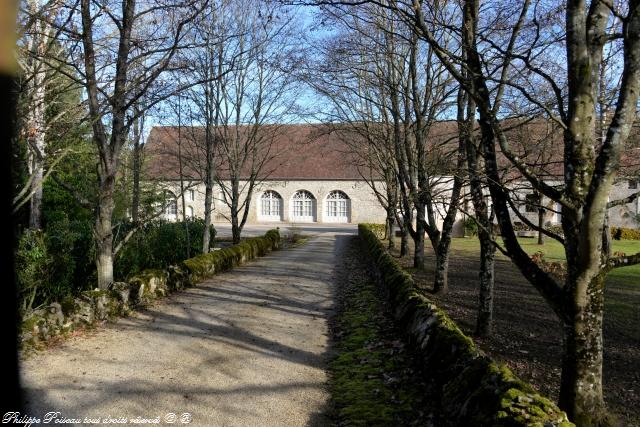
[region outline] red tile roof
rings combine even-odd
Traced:
[[[289,180],[300,179],[339,179],[358,180],[362,178],[358,170],[359,158],[338,135],[326,126],[320,125],[283,125],[265,130],[265,137],[273,138],[273,144],[268,144],[270,149],[262,148],[260,155],[267,158],[261,176],[269,179]],[[178,127],[154,127],[151,131],[145,147],[145,169],[149,179],[179,179],[178,139],[183,159],[183,175],[193,179],[201,179],[206,159],[204,148],[204,127],[182,127],[178,133]],[[228,176],[228,165],[223,160],[225,156],[218,152],[216,166],[220,177]],[[250,171],[248,164],[240,175],[247,177]]]
[[[295,124],[264,127],[263,136],[271,138],[273,142],[268,150],[263,148],[260,155],[266,160],[260,177],[264,179],[283,180],[309,179],[328,180],[363,180],[361,173],[369,177],[369,173],[358,151],[367,147],[346,143],[350,136],[354,140],[354,133],[342,126]],[[145,169],[147,178],[160,180],[179,179],[178,140],[183,159],[183,174],[187,179],[202,180],[205,162],[204,141],[204,127],[153,127],[147,140],[145,151]],[[511,128],[505,123],[505,128],[512,151],[516,154],[539,174],[547,179],[563,179],[563,131],[549,122],[533,121]],[[455,121],[442,121],[432,126],[427,138],[430,152],[447,159],[450,168],[456,157],[449,155],[457,148],[457,126]],[[621,159],[621,176],[637,176],[640,169],[640,139],[635,128]],[[520,175],[500,153],[497,146],[500,165],[508,179],[518,179]],[[228,177],[228,165],[224,160],[225,156],[218,152],[216,166],[218,175],[223,178]],[[240,174],[243,178],[249,176],[250,170],[247,164]],[[249,128],[243,127],[239,133],[245,132]]]

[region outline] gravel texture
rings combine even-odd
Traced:
[[[175,294],[163,302],[82,336],[69,339],[61,345],[30,357],[23,364],[21,371],[28,415],[41,418],[49,411],[60,412],[59,419],[99,419],[102,425],[109,418],[128,422],[159,419],[162,425],[176,415],[176,424],[186,421],[199,426],[279,426],[326,425],[325,412],[328,398],[325,369],[328,350],[327,320],[333,309],[333,279],[334,259],[345,239],[333,233],[325,233],[298,248],[276,252],[204,282],[195,287]]]

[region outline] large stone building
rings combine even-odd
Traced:
[[[262,168],[261,178],[253,190],[247,219],[247,223],[269,223],[276,222],[299,223],[339,223],[384,222],[385,213],[370,186],[360,173],[357,158],[345,143],[334,135],[310,125],[287,125],[283,132],[279,132],[270,151],[269,159]],[[146,152],[147,176],[163,185],[176,200],[167,206],[164,218],[173,220],[181,216],[183,207],[180,195],[180,183],[179,164],[177,152],[178,130],[172,127],[156,127],[151,130],[147,143]],[[194,137],[184,130],[180,136],[185,154],[183,158],[183,182],[185,186],[185,212],[187,216],[204,217],[205,187],[203,183],[201,160],[204,156],[200,144],[192,144],[203,136],[199,133]],[[228,221],[230,210],[226,202],[226,193],[221,185],[215,184],[213,192],[213,221]],[[222,184],[228,188],[230,182],[224,179],[226,167],[222,164],[216,164],[222,176]],[[249,181],[242,178],[239,187],[243,189],[241,200],[246,198]]]
[[[361,222],[384,223],[386,214],[370,184],[383,188],[382,180],[371,179],[369,169],[362,165],[362,158],[334,132],[329,132],[326,127],[309,125],[284,125],[273,135],[273,141],[250,200],[247,223],[357,223]],[[175,220],[182,216],[183,208],[187,216],[204,217],[204,193],[202,128],[182,128],[180,132],[174,127],[155,127],[151,131],[146,144],[146,176],[167,190],[170,200],[164,215],[167,220]],[[538,122],[525,130],[510,134],[513,144],[524,146],[534,167],[538,161],[548,183],[560,183],[562,173],[561,134]],[[514,223],[522,222],[522,216],[537,225],[539,200],[527,183],[514,175],[511,180],[519,215],[513,212]],[[630,177],[637,176],[638,148],[629,148],[623,159],[624,169],[611,194],[611,201],[623,198],[640,190],[639,180]],[[228,166],[222,162],[215,164],[223,185],[214,185],[212,219],[216,222],[228,222],[230,212],[223,187],[228,187]],[[640,199],[610,209],[610,222],[611,226],[638,227],[640,216]],[[545,225],[558,225],[561,219],[559,205],[543,198]],[[451,122],[441,122],[435,139],[441,142],[455,140],[456,126]],[[466,198],[454,229],[456,236],[463,233],[464,212],[471,212],[470,201]],[[249,180],[240,179],[241,201],[246,198]],[[183,207],[180,187],[181,175],[184,189],[185,202]],[[515,173],[505,161],[505,174]],[[244,179],[251,173],[245,164]],[[444,179],[441,186],[452,181]]]

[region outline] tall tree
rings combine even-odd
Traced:
[[[640,254],[628,257],[613,257],[606,249],[605,220],[608,208],[617,202],[608,201],[617,171],[621,153],[635,118],[640,86],[640,2],[633,0],[621,7],[606,1],[571,1],[555,10],[546,10],[543,3],[535,3],[540,9],[532,8],[529,0],[513,6],[518,8],[509,24],[510,31],[503,43],[491,43],[490,35],[481,30],[480,0],[468,0],[463,3],[460,43],[468,50],[464,65],[470,74],[469,84],[454,68],[455,56],[444,50],[427,25],[428,8],[417,2],[411,10],[399,11],[414,22],[417,32],[430,43],[477,104],[485,168],[494,209],[499,223],[506,253],[541,294],[562,322],[564,342],[560,396],[560,405],[578,425],[610,424],[603,399],[602,384],[604,281],[610,269],[640,262]],[[535,190],[561,205],[564,237],[552,235],[564,244],[568,272],[562,282],[546,272],[529,257],[518,242],[511,218],[510,196],[499,173],[497,146],[508,161]],[[562,186],[551,185],[538,175],[510,146],[500,114],[502,97],[510,89],[523,96],[563,128],[564,176]],[[604,138],[600,141],[595,129],[600,71],[605,46],[615,42],[623,45],[620,57],[620,87],[615,96],[615,107]],[[492,52],[499,62],[496,79],[486,70]],[[521,77],[525,75],[534,76],[547,92],[537,91]],[[567,38],[554,38],[555,30],[563,25]],[[541,26],[540,12],[554,25]],[[554,58],[530,53],[552,50]],[[555,16],[563,16],[564,20],[553,21]],[[551,93],[555,104],[548,105]],[[553,47],[564,47],[564,54]],[[540,60],[550,60],[545,67]]]
[[[42,229],[42,215],[43,183],[45,179],[45,166],[47,158],[47,130],[56,120],[65,115],[66,111],[59,111],[57,117],[47,116],[48,102],[65,90],[55,86],[59,81],[59,71],[51,64],[53,58],[63,59],[66,53],[57,40],[58,31],[54,25],[60,13],[61,2],[57,1],[29,0],[23,3],[19,19],[22,26],[19,43],[19,62],[21,70],[20,110],[22,134],[27,146],[28,179],[26,187],[17,196],[14,208],[22,205],[25,200],[29,199],[29,228]]]
[[[330,43],[323,44],[320,71],[327,76],[313,86],[333,102],[335,110],[330,119],[354,124],[362,132],[372,132],[362,140],[372,142],[385,132],[396,170],[400,203],[403,213],[403,224],[414,240],[414,267],[425,268],[425,235],[427,235],[436,255],[436,271],[434,286],[437,291],[446,291],[450,237],[455,221],[463,182],[464,146],[459,144],[453,149],[442,141],[443,137],[434,125],[452,105],[454,89],[448,72],[438,60],[431,47],[412,34],[411,28],[383,8],[363,6],[355,12],[338,5],[325,8],[325,21],[332,22],[337,31]]]
[[[205,188],[205,224],[211,217],[214,182],[224,195],[218,200],[229,208],[233,242],[238,243],[249,213],[251,200],[256,186],[266,175],[265,165],[277,154],[273,144],[281,129],[278,124],[285,122],[295,101],[296,82],[288,76],[298,60],[294,47],[293,10],[278,5],[272,2],[259,0],[244,2],[225,0],[218,4],[215,12],[202,22],[201,38],[209,41],[192,52],[195,72],[203,83],[191,89],[189,96],[198,111],[198,116],[204,128],[204,151],[206,158],[204,178]]]
[[[99,288],[106,289],[113,281],[113,260],[114,252],[112,218],[115,206],[114,197],[122,150],[132,125],[144,111],[169,96],[172,88],[160,80],[167,68],[174,65],[173,61],[176,51],[183,46],[187,26],[207,3],[199,0],[185,0],[168,4],[159,1],[143,2],[144,9],[138,10],[136,0],[124,0],[117,2],[96,3],[89,0],[81,0],[79,4],[80,28],[76,31],[73,26],[62,29],[69,42],[79,40],[76,66],[82,76],[81,82],[86,90],[90,122],[92,127],[92,138],[98,153],[98,189],[94,233],[96,241],[96,262]],[[147,104],[142,106],[137,102],[145,95]],[[74,13],[76,8],[69,4],[69,13]],[[132,114],[132,107],[137,104],[139,108]],[[165,25],[160,27],[156,25],[161,19]]]

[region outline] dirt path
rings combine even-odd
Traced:
[[[167,301],[115,324],[100,329],[92,336],[71,339],[59,347],[32,357],[23,364],[22,375],[29,415],[42,418],[47,411],[60,411],[60,417],[77,419],[100,418],[102,425],[107,418],[146,419],[158,418],[163,425],[168,414],[176,414],[178,425],[182,414],[191,419],[191,425],[206,426],[298,426],[327,424],[322,414],[327,400],[325,364],[328,340],[327,319],[332,309],[332,274],[335,254],[341,250],[343,237],[324,233],[302,247],[273,253],[173,296]]]

